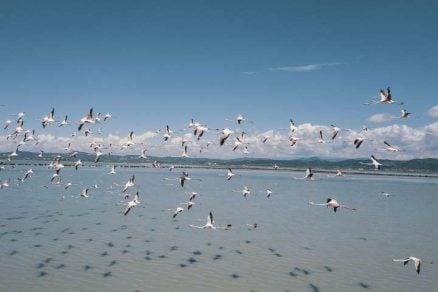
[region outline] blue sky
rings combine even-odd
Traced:
[[[362,106],[363,102],[378,94],[380,88],[391,86],[394,99],[403,100],[407,109],[415,114],[416,118],[397,123],[419,128],[437,121],[425,113],[437,103],[436,80],[438,74],[437,1],[170,1],[0,1],[0,101],[5,105],[0,112],[4,116],[26,110],[28,118],[27,125],[42,130],[37,121],[54,106],[58,115],[69,114],[72,120],[79,120],[91,106],[100,112],[110,112],[116,117],[105,131],[122,135],[132,130],[139,132],[160,128],[167,124],[177,128],[184,126],[192,117],[214,127],[226,127],[225,118],[232,118],[241,112],[254,121],[254,125],[259,131],[286,127],[290,116],[297,122],[324,125],[334,124],[347,128],[360,128],[371,115],[382,113],[399,115],[400,106]]]

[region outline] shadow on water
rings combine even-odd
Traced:
[[[84,267],[84,271],[88,271],[88,270],[92,269],[92,267],[88,265],[85,265]]]
[[[295,271],[303,273],[303,275],[309,275],[310,273],[309,271],[298,267],[294,267],[294,269]]]
[[[292,271],[288,273],[290,274],[289,275],[292,277],[297,277],[297,274]]]
[[[48,257],[50,258],[46,258],[44,261],[44,263],[48,263],[47,264],[51,262],[53,259],[52,257]]]
[[[5,219],[9,221],[14,220],[19,220],[27,218],[23,216],[19,216],[17,217],[9,217]]]
[[[198,262],[195,258],[191,257],[187,260],[190,264],[194,264],[194,263]]]
[[[45,265],[44,263],[39,263],[36,267],[38,269],[40,269],[46,266]]]
[[[309,285],[310,290],[308,291],[314,292],[318,292],[320,291],[319,287],[318,287],[315,285],[311,283]]]
[[[37,276],[40,278],[49,275],[44,271],[40,271],[42,272],[39,272]]]
[[[370,285],[366,284],[362,282],[360,282],[359,281],[358,286],[365,289],[371,289]]]
[[[39,226],[38,227],[34,227],[29,230],[33,231],[42,230],[46,228]]]

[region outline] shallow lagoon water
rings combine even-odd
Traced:
[[[19,186],[11,182],[10,187],[0,192],[0,279],[3,291],[172,291],[339,291],[438,291],[437,264],[423,264],[421,274],[417,276],[411,262],[407,266],[392,262],[393,258],[415,256],[428,260],[437,260],[438,231],[436,227],[438,199],[437,193],[438,179],[422,178],[354,175],[338,178],[316,173],[316,181],[294,180],[303,173],[268,171],[234,170],[236,176],[230,181],[226,181],[226,170],[188,169],[191,179],[182,189],[177,180],[180,170],[170,172],[166,169],[117,169],[117,175],[108,175],[109,168],[84,168],[78,170],[66,169],[62,170],[63,183],[72,182],[72,186],[66,190],[60,185],[50,184],[51,170],[44,168],[34,168],[34,176]],[[126,201],[121,194],[122,186],[134,174],[136,186],[128,191],[132,195],[139,190],[141,203],[126,216],[122,215]],[[357,207],[357,212],[341,209],[336,213],[324,207],[310,206],[308,201],[325,202],[327,197],[333,197],[346,206]],[[216,225],[233,224],[230,231],[191,229],[188,224],[203,225],[210,210],[214,215]],[[187,201],[190,190],[198,192],[193,208],[172,219],[172,209]],[[23,166],[0,173],[1,179],[18,177],[26,170]],[[246,185],[250,187],[252,193],[246,198],[238,191]],[[89,198],[79,198],[80,189],[90,187]],[[274,192],[270,198],[266,198],[265,191],[268,187]],[[379,195],[382,190],[391,193],[390,198]],[[248,228],[246,224],[258,223],[257,229]]]

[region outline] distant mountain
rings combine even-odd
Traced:
[[[147,160],[142,159],[137,155],[103,155],[99,163],[105,164],[106,163],[142,165],[150,166],[153,161],[158,161],[165,165],[177,165],[207,167],[264,168],[272,168],[275,164],[281,169],[303,169],[310,167],[317,169],[328,170],[341,169],[345,171],[373,171],[373,166],[367,164],[371,162],[368,158],[358,159],[323,159],[316,157],[303,158],[290,160],[276,159],[251,158],[221,159],[199,158],[165,157],[161,157],[149,156]],[[438,159],[429,158],[425,159],[399,160],[378,160],[383,164],[381,172],[414,173],[438,173]],[[95,155],[91,153],[79,152],[76,157],[69,157],[64,153],[45,153],[43,159],[39,158],[37,153],[29,152],[20,152],[18,157],[13,158],[11,161],[7,161],[8,153],[0,153],[0,160],[6,163],[33,163],[48,164],[57,155],[63,156],[63,162],[67,165],[74,162],[79,158],[86,163],[94,163]]]

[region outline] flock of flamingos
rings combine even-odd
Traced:
[[[95,155],[94,163],[99,163],[103,155],[111,155],[112,149],[122,151],[140,146],[140,158],[143,163],[146,158],[146,149],[144,143],[136,143],[134,134],[132,130],[121,145],[104,145],[93,141],[94,131],[90,130],[91,125],[101,125],[113,117],[110,113],[102,114],[94,114],[93,109],[88,110],[88,114],[75,123],[70,123],[67,115],[61,120],[55,120],[55,109],[53,108],[50,113],[42,117],[40,121],[43,128],[77,126],[72,136],[87,136],[92,140],[88,146],[92,149]],[[191,131],[193,141],[201,141],[207,132],[218,132],[217,143],[208,141],[198,150],[201,152],[208,147],[217,147],[228,148],[232,151],[241,151],[245,153],[249,153],[248,147],[250,143],[246,141],[246,135],[245,131],[226,128],[210,128],[192,119],[184,131]],[[6,120],[3,129],[7,134],[5,143],[14,149],[7,156],[7,161],[0,161],[0,169],[4,174],[9,167],[13,167],[15,159],[19,159],[19,154],[22,148],[31,143],[39,144],[39,141],[35,129],[27,129],[25,126],[26,112],[19,112],[13,120]],[[49,181],[53,184],[62,184],[63,161],[70,162],[65,166],[72,166],[77,170],[84,165],[80,158],[80,152],[74,150],[74,143],[69,143],[65,149],[65,156],[57,155],[51,159],[49,167],[55,170]],[[128,215],[140,202],[139,192],[130,200],[127,190],[135,186],[135,179],[133,175],[124,185],[120,191],[127,201],[123,214]],[[389,86],[386,90],[381,89],[378,98],[372,99],[364,103],[365,105],[386,104],[394,104],[401,105],[405,103],[393,100]],[[228,230],[232,228],[231,224],[223,226],[216,226],[212,212],[208,213],[206,224],[201,226],[189,225],[193,228],[220,230]],[[324,206],[332,208],[334,212],[341,208],[353,211],[357,209],[340,204],[335,198],[327,198],[326,202],[322,203],[308,202],[314,206]],[[31,168],[20,177],[15,180],[9,178],[2,180],[0,186],[2,190],[8,188],[12,180],[19,185],[31,178],[34,173]],[[297,132],[297,128],[293,120],[289,118],[289,142],[290,148],[301,142]],[[182,149],[180,157],[189,157],[189,153],[191,141],[186,133],[179,140]],[[405,266],[409,261],[413,261],[416,272],[420,273],[422,260],[412,256],[401,259],[394,259],[394,262],[403,262]],[[174,133],[168,125],[155,133],[162,136],[162,143],[168,143]],[[182,171],[180,177],[170,179],[178,180],[182,188],[191,178],[187,171]],[[253,123],[253,121],[247,121],[242,113],[233,119],[239,128],[246,123]],[[371,154],[369,165],[378,170],[383,166],[375,156]],[[297,177],[294,179],[314,180],[314,172],[310,166],[303,177]],[[340,128],[331,124],[331,134],[329,139],[333,141],[339,136]],[[184,207],[188,210],[194,205],[193,201],[198,193],[189,191],[190,198]],[[325,135],[321,129],[315,136],[315,143],[326,143]],[[399,148],[386,141],[382,141],[386,150],[390,152],[398,152]],[[352,147],[359,148],[365,140],[364,136],[360,136],[353,140]],[[235,175],[232,169],[228,167],[225,180],[231,180]],[[80,191],[79,197],[88,198],[89,188],[85,188]],[[406,109],[402,109],[400,118],[406,119],[411,115]],[[252,192],[246,185],[240,192],[246,197]],[[172,217],[174,218],[185,209],[178,206],[174,211]],[[262,144],[269,143],[270,136],[260,137]],[[154,161],[151,166],[157,169],[161,167],[160,161]],[[34,159],[41,159],[45,158],[43,149]],[[116,166],[112,165],[109,175],[116,175]],[[65,190],[72,186],[75,182],[64,183]],[[268,198],[272,195],[272,191],[268,189],[265,194]],[[338,169],[336,176],[344,176],[342,171]],[[257,224],[247,225],[252,228],[257,228]],[[361,131],[366,132],[368,128],[364,127]],[[169,171],[173,170],[175,166],[170,166]],[[273,169],[278,169],[278,165],[274,165]],[[381,194],[389,196],[386,192]]]

